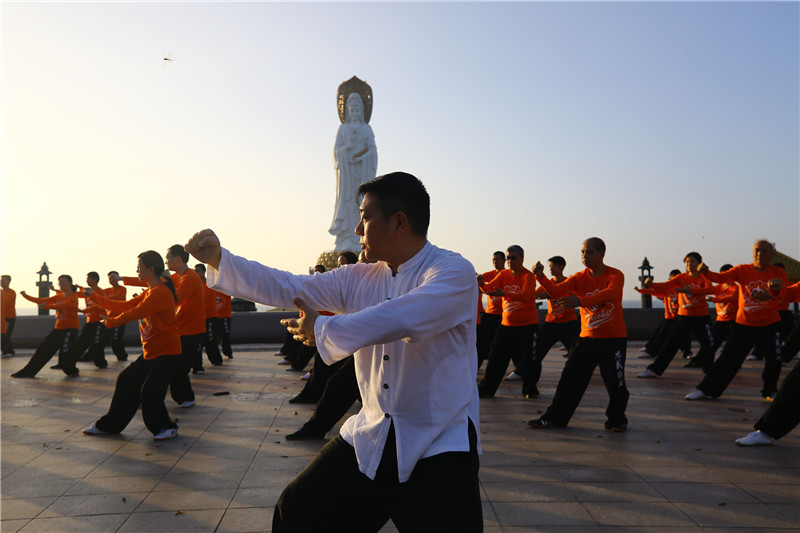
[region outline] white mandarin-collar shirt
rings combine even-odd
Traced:
[[[468,425],[470,419],[479,435],[478,397],[476,385],[477,361],[475,332],[478,294],[473,266],[458,254],[438,248],[428,242],[414,257],[399,266],[395,275],[385,262],[349,265],[316,276],[294,275],[233,255],[223,248],[219,271],[209,267],[208,284],[225,293],[278,307],[294,307],[293,299],[300,296],[311,308],[340,313],[334,316],[319,316],[315,326],[317,350],[328,365],[354,353],[356,373],[363,404],[361,410],[344,423],[339,434],[355,449],[360,471],[373,480],[378,468],[391,424],[395,427],[399,482],[406,482],[418,460],[445,452],[469,450]]]

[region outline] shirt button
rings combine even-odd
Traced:
[[[385,413],[385,418],[390,418],[390,414],[389,413]]]
[[[383,358],[383,360],[387,361],[389,360],[389,356],[388,355],[384,355]]]
[[[387,384],[383,384],[383,388],[386,389],[390,388],[389,387],[389,385]]]

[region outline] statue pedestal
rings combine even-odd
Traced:
[[[318,264],[325,266],[326,270],[332,270],[338,267],[338,257],[342,251],[338,252],[334,251],[326,251],[321,253],[315,265]],[[360,250],[356,251],[352,251],[358,256],[360,254]],[[313,265],[312,268],[313,271]]]

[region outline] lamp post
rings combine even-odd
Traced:
[[[39,298],[45,298],[50,296],[50,288],[52,284],[49,280],[50,272],[45,261],[43,264],[39,272],[36,273],[39,275],[39,280],[36,284],[39,289]],[[38,315],[49,315],[49,310],[41,307],[38,310]]]
[[[644,283],[646,279],[651,277],[651,270],[652,266],[650,265],[648,260],[645,256],[641,266],[637,267],[642,271],[642,273],[639,278],[641,288],[644,288]],[[644,309],[648,309],[652,308],[652,296],[647,294],[641,294],[642,308]]]

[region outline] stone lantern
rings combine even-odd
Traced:
[[[50,288],[52,284],[49,280],[50,272],[45,261],[43,264],[39,272],[36,273],[39,275],[39,280],[36,284],[39,289],[39,298],[46,298],[50,296]],[[38,315],[49,315],[49,309],[39,308],[38,311]]]
[[[644,283],[646,279],[651,277],[651,266],[647,258],[645,257],[641,266],[637,267],[643,272],[639,278],[641,288],[644,288]],[[648,309],[652,308],[652,296],[648,294],[641,294],[642,308],[644,309]]]

